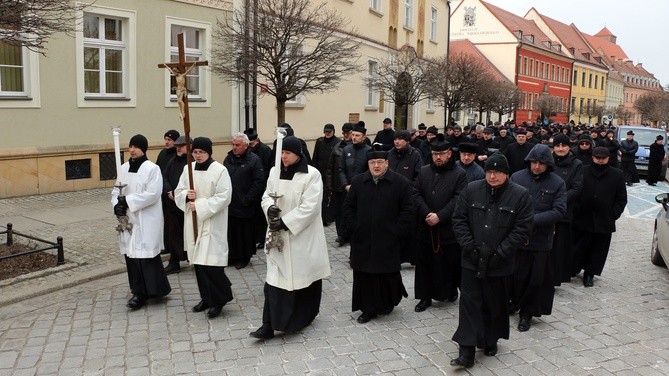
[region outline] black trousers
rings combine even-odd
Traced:
[[[627,183],[637,183],[640,181],[638,175],[634,161],[621,161],[621,168],[623,172],[625,181]]]
[[[500,338],[509,339],[508,290],[508,276],[476,278],[476,271],[463,268],[460,288],[461,298],[459,305],[459,322],[458,327],[452,339],[461,346],[476,346],[482,348],[496,344]]]
[[[145,298],[150,298],[163,297],[170,293],[171,289],[168,279],[165,273],[160,255],[150,258],[131,258],[126,255],[125,259],[130,289],[133,295],[143,296]]]
[[[606,261],[610,246],[612,234],[610,233],[605,234],[588,232],[574,229],[574,239],[575,249],[573,275],[577,274],[583,269],[584,274],[595,275],[601,275]]]

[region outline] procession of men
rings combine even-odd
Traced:
[[[146,159],[147,140],[140,134],[129,140],[130,161],[123,166],[124,179],[136,183],[121,193],[116,187],[111,198],[116,216],[130,218],[135,232],[119,233],[119,244],[125,256],[132,296],[127,305],[132,311],[141,308],[148,299],[165,296],[171,291],[166,275],[181,272],[184,260],[193,264],[201,299],[192,309],[214,319],[220,315],[236,289],[225,274],[225,267],[245,268],[255,256],[268,259],[262,325],[250,336],[264,341],[274,337],[275,331],[290,332],[304,329],[317,317],[323,291],[322,280],[331,274],[324,228],[336,221],[337,246],[350,244],[351,312],[360,311],[357,322],[364,325],[381,315],[390,315],[408,294],[400,270],[414,266],[416,303],[413,310],[419,315],[437,301],[440,309],[458,309],[459,326],[452,339],[459,344],[459,355],[450,364],[464,368],[474,365],[476,347],[483,348],[485,356],[495,356],[499,340],[509,338],[510,316],[519,311],[518,332],[529,331],[535,318],[551,314],[555,288],[583,271],[583,287],[593,287],[594,277],[602,274],[615,225],[627,202],[627,188],[636,177],[628,163],[623,163],[624,172],[609,161],[613,143],[607,129],[593,142],[583,128],[578,135],[557,126],[531,130],[500,125],[478,126],[473,134],[457,126],[448,126],[442,134],[434,127],[419,126],[419,130],[393,130],[391,119],[385,119],[374,144],[369,141],[365,122],[345,123],[338,138],[333,124],[326,124],[310,158],[304,142],[291,131],[275,140],[273,168],[252,146],[259,134],[253,129],[232,136],[232,149],[221,164],[213,159],[213,141],[207,137],[186,138],[171,130],[165,133],[166,144],[175,150],[161,153],[160,168]],[[634,150],[633,132],[617,150],[623,155]],[[161,248],[171,253],[164,270],[158,266]],[[261,243],[264,256],[256,255],[259,230],[267,236]],[[194,160],[189,167],[185,161],[188,152]],[[538,142],[527,133],[542,135]],[[424,142],[416,135],[425,132]],[[142,248],[150,241],[151,249]]]

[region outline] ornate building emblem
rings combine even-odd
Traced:
[[[463,26],[466,27],[471,27],[475,26],[476,18],[476,7],[465,7],[464,10],[465,10],[463,18]]]

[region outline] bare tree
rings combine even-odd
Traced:
[[[647,120],[659,124],[664,121],[665,123],[669,118],[669,93],[662,91],[658,91],[656,92],[649,92],[642,95],[636,100],[634,105],[637,110],[641,113],[643,120]]]
[[[464,53],[450,55],[450,57],[444,56],[435,59],[431,59],[430,69],[428,74],[429,80],[429,84],[427,87],[428,94],[445,109],[445,122],[448,122],[453,113],[464,108],[467,105],[471,103],[474,93],[480,86],[485,85],[485,79],[487,71],[483,62],[471,55]]]
[[[407,129],[406,114],[409,105],[413,105],[423,99],[428,98],[427,86],[432,84],[428,74],[428,61],[419,56],[414,48],[410,46],[404,46],[399,50],[392,54],[386,59],[378,62],[377,70],[375,74],[367,79],[367,84],[373,88],[383,93],[386,101],[396,104],[395,119],[395,123],[398,129]]]
[[[483,121],[483,113],[487,113],[494,109],[497,101],[497,93],[496,89],[498,82],[494,77],[486,73],[483,78],[481,83],[477,86],[472,95],[470,106],[473,109],[478,111],[480,121]],[[489,117],[487,120],[490,121]]]
[[[308,0],[257,0],[256,23],[246,22],[244,10],[236,10],[230,20],[218,20],[214,33],[215,44],[212,53],[212,71],[233,82],[238,83],[253,74],[253,67],[257,65],[257,72],[259,83],[267,93],[275,97],[277,108],[277,125],[285,123],[285,105],[287,101],[295,99],[298,95],[312,93],[322,93],[336,90],[340,82],[346,75],[358,72],[357,60],[360,43],[346,35],[354,35],[354,30],[344,31],[349,22],[335,10],[327,7],[325,3],[315,4]]]
[[[495,97],[496,99],[491,108],[498,114],[498,121],[501,122],[503,115],[513,113],[519,107],[521,96],[521,92],[515,85],[509,82],[499,82],[493,87],[496,93]]]
[[[47,40],[57,33],[73,34],[79,21],[79,12],[89,5],[69,0],[1,0],[0,5],[0,41],[12,45],[21,45],[33,51],[45,54]]]
[[[559,97],[554,96],[544,93],[542,93],[537,99],[534,104],[535,109],[537,109],[540,113],[540,120],[548,119],[556,113],[560,111],[561,101]]]

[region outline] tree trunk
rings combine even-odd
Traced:
[[[285,108],[286,100],[281,100],[277,98],[276,100],[277,114],[277,126],[280,126],[286,122],[285,119]]]

